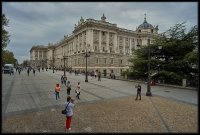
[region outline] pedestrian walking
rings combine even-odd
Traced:
[[[79,99],[80,99],[79,94],[80,96],[80,82],[78,82],[76,92],[77,93],[76,97]]]
[[[97,75],[97,71],[96,70],[94,75],[96,80]]]
[[[70,95],[71,88],[71,84],[70,81],[68,81],[66,86],[67,88],[67,95]]]
[[[61,79],[61,83],[63,86],[64,80],[64,76],[62,74]]]
[[[98,81],[101,81],[101,72],[99,70],[98,75]]]
[[[56,98],[57,101],[57,98],[60,98],[59,93],[61,89],[60,85],[58,84],[56,84],[55,88]]]
[[[33,73],[35,77],[35,69],[33,69]]]
[[[18,69],[18,72],[20,76],[21,69]]]
[[[69,95],[67,98],[67,102],[65,102],[66,114],[66,122],[65,131],[68,132],[71,130],[71,125],[70,127],[71,123],[71,122],[73,114],[74,103],[74,99],[72,99]]]
[[[139,82],[135,85],[135,88],[137,88],[137,95],[135,100],[139,99],[138,98],[139,95],[140,99],[138,100],[141,100],[141,86]]]
[[[27,73],[29,77],[29,72],[30,72],[28,68]]]
[[[65,86],[66,86],[67,81],[67,77],[65,75],[63,79]]]

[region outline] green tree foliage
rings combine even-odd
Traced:
[[[15,64],[16,60],[15,60],[13,52],[11,52],[7,50],[3,50],[3,55],[2,53],[3,58],[2,62],[4,66],[4,64],[9,64],[7,63],[11,64]]]
[[[2,50],[4,50],[7,46],[10,41],[9,38],[10,37],[9,32],[5,30],[6,25],[8,27],[9,20],[8,20],[4,14],[2,14],[2,21],[1,19],[2,25]]]
[[[185,24],[186,23],[180,23],[182,24],[177,24],[173,27],[171,27],[171,28],[154,39],[153,44],[150,44],[150,48],[151,60],[150,59],[151,75],[155,77],[153,78],[159,79],[163,79],[170,83],[177,82],[177,81],[181,82],[181,79],[185,79],[183,78],[190,79],[196,75],[197,75],[198,71],[197,67],[198,61],[197,51],[197,44],[198,46],[197,39],[198,34],[197,31],[198,30],[197,26],[192,27],[190,31],[186,33]],[[130,59],[130,63],[131,61],[133,65],[132,73],[130,73],[134,76],[147,77],[148,52],[148,46],[143,46],[133,52],[134,56],[134,57]],[[158,49],[160,45],[161,47],[162,45],[162,49]]]

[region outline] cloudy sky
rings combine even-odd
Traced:
[[[60,40],[66,35],[71,34],[74,29],[74,25],[77,24],[81,17],[81,16],[85,19],[92,18],[96,20],[100,20],[103,12],[107,18],[108,22],[117,24],[118,27],[127,29],[131,30],[135,30],[139,25],[143,23],[144,19],[144,14],[146,13],[147,22],[153,25],[159,25],[159,32],[161,33],[178,23],[186,22],[188,31],[192,26],[197,25],[197,2],[2,2],[2,11],[6,16],[9,21],[9,27],[6,28],[9,32],[11,36],[10,38],[10,42],[6,49],[12,51],[14,54],[16,59],[21,63],[25,60],[30,59],[30,50],[33,45],[46,45],[49,43],[55,43]]]

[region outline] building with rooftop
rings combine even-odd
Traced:
[[[128,62],[129,58],[133,57],[132,51],[136,50],[139,44],[141,46],[151,44],[154,37],[158,35],[158,26],[153,26],[147,22],[145,14],[144,22],[137,27],[136,30],[130,30],[122,28],[117,27],[117,25],[106,21],[104,13],[100,20],[90,19],[83,20],[83,16],[75,25],[72,34],[64,36],[64,38],[59,41],[55,43],[50,43],[46,46],[33,46],[30,51],[31,57],[31,66],[36,67],[40,67],[45,66],[49,68],[56,67],[54,68],[63,69],[65,64],[66,70],[77,70],[81,72],[85,72],[86,68],[86,59],[85,54],[87,50],[89,55],[88,59],[87,68],[89,72],[96,71],[100,71],[102,74],[102,76],[109,76],[111,72],[117,76],[121,76],[121,72],[129,70],[130,63]]]

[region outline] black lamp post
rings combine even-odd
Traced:
[[[63,56],[64,60],[64,76],[66,76],[65,67],[65,58],[66,60],[65,56]]]
[[[150,84],[151,83],[150,80],[151,82],[150,69],[150,44],[148,44],[148,80],[147,89],[146,96],[152,96]]]
[[[150,84],[151,77],[150,79],[150,45],[148,42],[148,75],[147,88],[146,96],[152,96]],[[137,47],[140,47],[140,44],[137,44]]]
[[[88,78],[87,69],[87,57],[91,56],[87,53],[91,53],[86,51],[88,50],[86,48],[85,58],[86,56],[86,69],[85,78],[85,82],[88,82]]]

